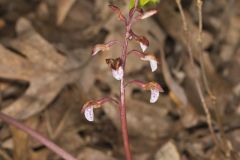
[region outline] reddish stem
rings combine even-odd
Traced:
[[[132,159],[129,145],[128,131],[127,127],[126,112],[125,99],[125,95],[124,80],[121,80],[121,92],[120,90],[121,98],[120,113],[121,123],[121,127],[122,135],[124,146],[125,155],[127,160],[131,160]]]
[[[121,127],[122,135],[123,139],[125,154],[127,160],[131,160],[132,159],[129,144],[128,132],[127,125],[126,114],[125,97],[125,92],[124,79],[124,75],[121,81],[120,88],[120,109]],[[125,71],[126,55],[127,52],[128,42],[127,38],[125,37],[122,53],[123,69],[125,73]]]
[[[5,114],[0,112],[0,119],[9,124],[14,126],[15,127],[23,131],[29,135],[33,138],[41,143],[54,152],[61,157],[66,160],[78,160],[75,158],[64,150],[58,146],[57,145],[46,138],[39,133],[38,133],[32,129],[19,122],[15,119]]]
[[[125,79],[124,81],[125,73],[125,66],[127,57],[128,47],[128,42],[132,24],[133,22],[133,16],[137,8],[137,7],[139,0],[135,0],[135,5],[133,11],[131,15],[129,15],[128,20],[126,24],[126,31],[124,40],[123,44],[122,53],[121,57],[123,70],[124,74],[120,85],[120,113],[121,125],[121,129],[124,146],[124,148],[126,160],[132,160],[132,157],[129,145],[128,130],[127,125],[126,114],[125,95]]]
[[[128,82],[125,84],[125,87],[128,85],[133,83],[134,84],[141,88],[145,89],[145,83],[141,82],[143,81],[136,80],[132,80]]]

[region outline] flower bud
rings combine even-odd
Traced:
[[[143,52],[145,52],[149,45],[149,42],[144,36],[140,36],[137,40],[140,44],[140,46]]]
[[[157,10],[152,10],[148,11],[143,14],[138,18],[140,19],[145,19],[150,17],[156,14],[157,12]]]
[[[126,23],[126,19],[124,15],[123,15],[121,11],[118,7],[113,5],[109,5],[109,6],[112,10],[114,12],[118,15],[118,18],[119,20],[124,22],[125,23]]]
[[[145,52],[148,46],[141,42],[140,41],[140,46],[143,52]]]
[[[132,17],[133,15],[134,9],[137,13],[138,12],[139,15],[142,15],[144,12],[142,8],[131,8],[129,12],[129,17]]]
[[[99,53],[99,52],[109,50],[109,47],[105,44],[99,44],[95,45],[95,46],[92,51],[91,55],[93,56]]]
[[[139,36],[135,34],[131,29],[129,32],[132,37],[139,43],[141,48],[143,52],[145,52],[149,45],[149,42],[146,37],[142,36]]]
[[[110,41],[105,44],[99,44],[95,45],[95,46],[92,51],[91,55],[93,56],[97,54],[102,51],[102,52],[105,51],[109,50],[111,46],[113,46],[115,44],[120,42],[116,40],[111,40],[113,41]]]

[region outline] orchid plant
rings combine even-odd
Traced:
[[[155,9],[144,12],[142,8],[143,5],[146,1],[149,2],[149,0],[135,0],[132,8],[130,3],[130,8],[128,16],[124,16],[120,9],[116,6],[110,4],[109,6],[112,11],[117,14],[119,20],[124,24],[125,28],[125,32],[123,40],[113,40],[108,42],[104,44],[96,44],[92,51],[92,56],[94,56],[110,49],[114,45],[120,45],[122,48],[120,57],[114,59],[112,58],[106,59],[106,63],[107,63],[112,72],[113,77],[120,82],[120,98],[116,99],[109,97],[102,98],[98,100],[91,100],[85,103],[82,108],[82,112],[87,120],[91,122],[94,121],[94,109],[99,108],[104,104],[108,102],[115,103],[118,105],[120,110],[121,128],[123,140],[126,159],[131,160],[132,158],[129,145],[127,125],[126,116],[125,89],[129,84],[134,84],[139,87],[145,90],[149,90],[151,92],[150,103],[155,103],[158,99],[160,92],[163,92],[162,86],[155,82],[151,82],[145,83],[138,80],[132,80],[128,82],[125,82],[125,77],[126,59],[130,54],[134,55],[138,58],[143,61],[149,61],[152,72],[156,71],[159,63],[157,59],[154,55],[147,53],[146,51],[149,46],[149,42],[146,37],[139,35],[135,34],[132,29],[132,25],[139,21],[147,18],[152,16],[158,12]],[[129,42],[135,40],[140,44],[141,51],[137,50],[132,50],[128,51],[128,46]]]

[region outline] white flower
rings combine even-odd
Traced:
[[[84,110],[84,114],[86,119],[91,122],[94,121],[94,116],[93,107],[91,106],[89,107],[88,107]]]
[[[151,89],[151,94],[150,103],[154,103],[158,100],[159,96],[159,90],[155,89]]]
[[[93,48],[92,52],[92,56],[93,56],[97,54],[102,51],[108,50],[110,48],[105,44],[98,44]]]
[[[112,69],[112,73],[113,77],[117,80],[121,80],[123,77],[123,68],[121,66],[116,70]]]
[[[157,61],[155,60],[149,60],[151,69],[152,71],[153,72],[157,70]]]
[[[151,55],[146,55],[145,57],[141,58],[141,60],[148,61],[149,61],[152,72],[156,71],[158,66],[158,63],[155,57]]]
[[[143,52],[145,52],[148,46],[141,42],[140,41],[140,46]]]
[[[164,91],[161,86],[162,85],[157,84],[159,83],[154,82],[144,83],[138,80],[133,80],[129,82],[128,81],[128,85],[130,83],[132,83],[140,87],[141,88],[143,88],[145,90],[150,90],[151,92],[150,103],[154,103],[158,100],[160,93],[160,92],[164,92]]]

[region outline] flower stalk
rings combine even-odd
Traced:
[[[156,57],[151,54],[145,53],[149,45],[149,42],[146,37],[135,34],[132,30],[132,25],[136,22],[144,19],[156,14],[157,10],[152,10],[145,13],[138,5],[140,0],[134,0],[134,6],[129,12],[128,17],[125,17],[117,6],[109,5],[113,12],[118,15],[118,19],[124,23],[125,27],[125,31],[123,39],[121,42],[116,40],[109,42],[105,44],[99,44],[94,47],[92,54],[93,56],[103,51],[109,50],[110,47],[118,42],[122,48],[120,57],[114,59],[110,58],[106,59],[106,62],[111,70],[112,70],[112,74],[115,79],[120,81],[120,97],[118,100],[114,100],[119,106],[121,125],[121,130],[123,141],[126,160],[132,160],[132,155],[130,149],[128,133],[126,111],[126,103],[125,88],[128,84],[133,83],[139,87],[145,90],[150,90],[151,94],[150,103],[155,103],[158,99],[160,92],[163,92],[162,87],[158,83],[154,82],[144,83],[137,80],[133,80],[129,82],[125,83],[125,72],[127,56],[132,53],[138,58],[143,61],[149,61],[152,72],[153,72],[157,69],[158,61]],[[92,100],[85,103],[81,111],[84,112],[85,116],[88,121],[94,121],[94,116],[93,109],[101,107],[105,103],[109,101],[113,101],[113,99],[108,99],[104,98],[104,102],[102,99],[98,100]],[[128,45],[130,40],[134,40],[138,42],[142,50],[143,51],[133,50],[128,52]]]
[[[122,55],[121,55],[123,71],[123,77],[120,84],[120,113],[121,123],[121,127],[123,142],[124,146],[125,156],[127,160],[132,160],[132,157],[129,144],[128,132],[126,115],[126,111],[125,96],[125,69],[126,61],[128,53],[128,44],[129,36],[131,36],[130,33],[133,20],[133,18],[135,11],[136,11],[139,0],[135,0],[135,3],[132,15],[130,13],[128,21],[126,24],[126,31],[124,40],[123,44]]]

